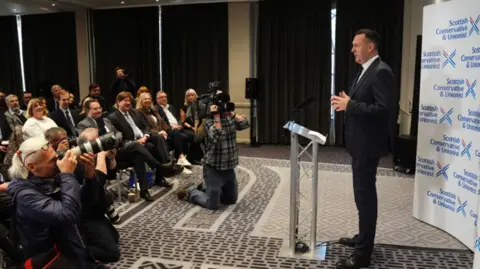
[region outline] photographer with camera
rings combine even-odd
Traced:
[[[203,168],[204,182],[204,186],[192,186],[187,189],[180,190],[177,195],[180,200],[186,198],[190,201],[204,207],[214,210],[218,209],[221,203],[226,204],[232,204],[236,203],[238,196],[238,186],[236,178],[235,168],[238,164],[238,154],[236,144],[236,132],[249,128],[249,123],[245,116],[241,116],[237,115],[233,112],[234,104],[230,102],[230,98],[228,94],[222,93],[217,94],[217,88],[212,93],[212,101],[209,105],[210,116],[206,119],[205,128],[206,132],[205,143],[205,160]]]
[[[95,167],[96,177],[93,181],[94,187],[91,188],[91,192],[82,191],[82,214],[80,227],[82,232],[83,237],[88,248],[96,260],[106,263],[116,262],[120,259],[119,238],[119,233],[105,214],[111,206],[113,200],[105,189],[107,174],[107,169],[112,170],[116,167],[115,159],[116,149],[106,151],[102,151],[96,154],[96,158]],[[80,145],[93,142],[99,138],[98,133],[98,129],[92,128],[86,128],[80,135],[78,141]]]
[[[125,91],[129,92],[133,95],[136,95],[137,87],[133,80],[129,79],[127,71],[125,69],[118,67],[115,68],[116,78],[111,87],[111,91],[116,97],[120,92]]]
[[[92,188],[95,177],[94,159],[92,155],[84,154],[79,157],[69,150],[61,160],[43,135],[25,140],[13,158],[12,166],[9,170],[10,175],[13,180],[8,184],[7,191],[13,198],[16,220],[16,227],[19,234],[19,243],[26,262],[22,268],[101,268],[86,248],[77,226],[80,220],[81,212],[81,194],[82,190],[79,183],[74,174],[78,161],[85,166],[85,183],[82,191],[88,191]]]

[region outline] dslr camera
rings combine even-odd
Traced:
[[[208,112],[204,114],[213,114],[209,110],[211,105],[216,105],[218,109],[216,113],[233,112],[235,109],[235,105],[232,101],[231,103],[229,94],[223,93],[224,92],[218,93],[220,89],[220,82],[209,82],[209,93],[203,95],[199,97],[199,101],[203,103],[204,109],[208,111]]]
[[[85,153],[91,153],[96,154],[100,152],[114,149],[120,147],[120,140],[116,137],[115,133],[111,132],[104,135],[92,141],[89,141],[69,149],[78,157]],[[66,152],[57,152],[58,159],[62,160]]]

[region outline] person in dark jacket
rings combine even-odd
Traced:
[[[73,172],[77,165],[77,158],[71,151],[67,151],[64,157],[60,161],[56,153],[43,136],[28,139],[24,141],[13,158],[12,167],[8,170],[12,179],[7,188],[7,193],[12,197],[15,209],[16,227],[19,234],[19,243],[27,263],[35,263],[34,268],[43,268],[48,262],[57,265],[49,268],[83,268],[87,269],[94,268],[102,268],[86,248],[77,226],[80,220],[81,212],[81,187]],[[81,163],[85,166],[85,183],[83,191],[91,191],[93,196],[95,191],[94,184],[95,172],[93,155],[84,154],[79,158]]]

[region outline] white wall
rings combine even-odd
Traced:
[[[423,7],[432,4],[450,1],[451,0],[405,0],[404,13],[403,47],[402,52],[402,67],[401,74],[402,72],[400,99],[400,134],[409,134],[411,121],[411,112],[413,101],[413,90],[415,70],[416,46],[417,35],[422,35]]]

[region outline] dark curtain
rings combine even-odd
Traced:
[[[202,4],[186,5],[164,6],[161,11],[162,23],[162,88],[169,96],[169,103],[179,106],[184,103],[185,92],[189,88],[195,89],[198,95],[208,93],[208,82],[219,81],[223,90],[228,93],[228,3],[216,3],[214,4]]]
[[[20,60],[17,25],[15,16],[2,16],[0,19],[0,33],[2,33],[0,44],[0,91],[6,93],[13,93],[21,97],[23,92],[22,86],[22,82]]]
[[[78,97],[79,91],[77,53],[76,37],[75,14],[72,12],[22,16],[22,41],[26,90],[32,92],[34,96],[38,96],[51,97],[50,89],[52,85],[58,84]]]
[[[308,128],[328,135],[330,119],[331,69],[331,6],[329,1],[319,1],[308,4],[302,4],[292,1],[283,2],[273,1],[259,1],[258,35],[258,76],[259,80],[258,117],[259,143],[280,144],[289,143],[289,134],[282,129],[287,120],[295,120]],[[295,107],[308,97],[312,97],[316,100],[297,115],[292,112]]]
[[[137,89],[144,85],[153,93],[159,89],[160,73],[159,46],[159,11],[158,7],[142,7],[137,8],[98,10],[93,11],[94,46],[95,64],[94,70],[95,82],[101,86],[102,90],[102,95],[109,101],[109,105],[113,105],[116,97],[111,91],[111,86],[115,79],[115,68],[118,66],[126,69],[130,78],[136,83]]]
[[[336,5],[337,12],[336,21],[335,74],[335,89],[337,94],[343,90],[347,91],[353,80],[358,70],[359,65],[355,63],[354,58],[351,52],[353,38],[356,31],[365,28],[369,28],[377,31],[381,37],[381,42],[379,48],[379,52],[381,59],[387,63],[392,69],[397,82],[396,95],[398,101],[400,90],[402,51],[403,27],[404,0],[367,0],[361,1],[337,0]],[[344,118],[343,112],[335,114],[335,144],[343,146],[344,140],[343,132]]]

